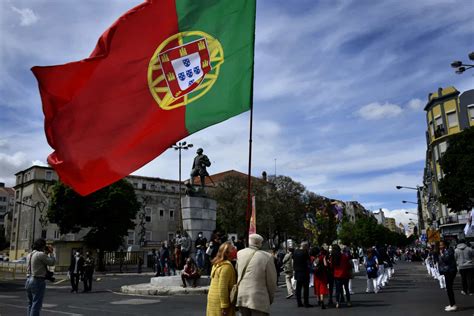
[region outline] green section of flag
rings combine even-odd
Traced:
[[[186,128],[190,134],[239,114],[250,109],[251,102],[252,78],[254,54],[255,19],[255,0],[175,0],[180,32],[189,31],[201,31],[207,33],[218,40],[222,45],[224,53],[224,62],[221,66],[219,76],[211,89],[202,97],[186,106]]]

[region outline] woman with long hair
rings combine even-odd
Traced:
[[[453,247],[449,247],[445,241],[441,241],[439,245],[439,270],[440,274],[444,276],[446,284],[446,290],[448,297],[449,301],[449,305],[445,307],[445,311],[456,311],[457,307],[455,304],[455,298],[453,288],[453,284],[457,273],[457,269],[454,251]]]
[[[327,269],[328,264],[327,259],[327,252],[323,247],[320,251],[317,247],[315,250],[315,255],[316,257],[313,263],[314,267],[314,292],[318,299],[318,303],[321,307],[321,309],[325,309],[324,296],[329,294],[328,286]]]
[[[230,301],[230,292],[233,286],[236,282],[236,275],[235,270],[231,262],[234,246],[229,240],[220,246],[216,255],[212,260],[211,281],[208,296],[206,315],[209,316],[231,316],[235,315],[235,310]]]

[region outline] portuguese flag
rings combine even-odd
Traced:
[[[177,141],[208,126],[215,124],[250,109],[252,98],[252,91],[256,0],[149,0],[126,13],[104,32],[89,58],[62,65],[31,68],[38,81],[45,118],[45,131],[47,139],[54,151],[48,158],[48,162],[58,173],[62,181],[82,195],[87,195],[128,175],[159,155]]]

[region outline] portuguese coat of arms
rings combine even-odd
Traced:
[[[174,47],[158,55],[164,75],[169,89],[172,96],[176,98],[183,96],[191,92],[200,85],[205,74],[211,71],[211,65],[209,51],[205,37],[180,46]]]

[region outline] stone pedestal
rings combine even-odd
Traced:
[[[216,227],[216,209],[217,205],[215,200],[209,198],[185,196],[181,198],[183,230],[187,231],[187,232],[194,242],[195,241],[199,232],[203,232],[204,238],[205,236],[209,242],[213,229],[214,231]]]

